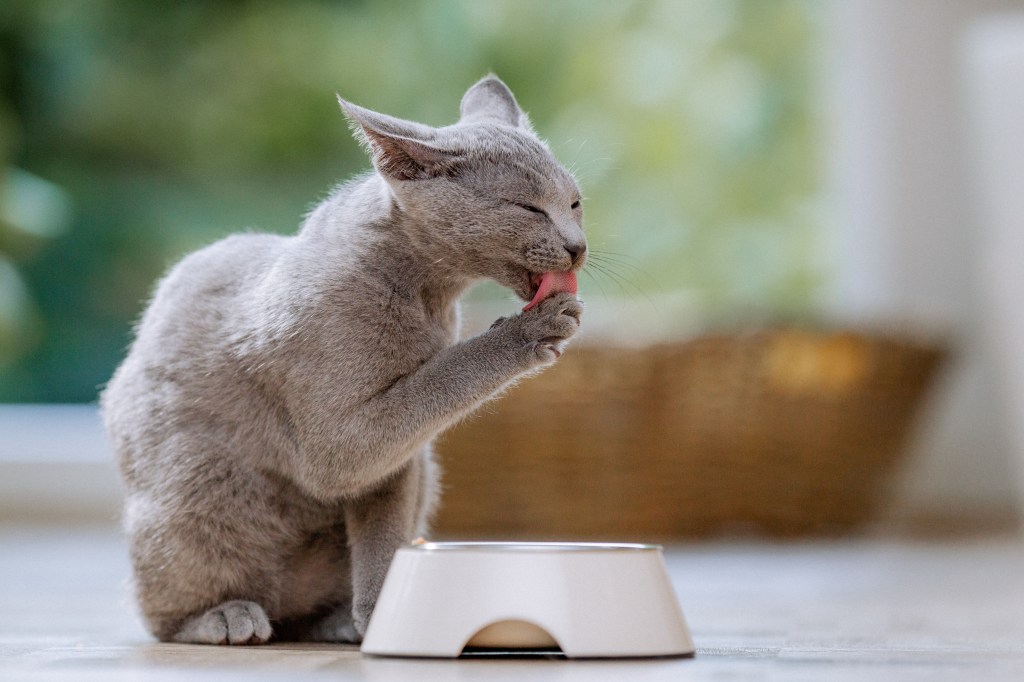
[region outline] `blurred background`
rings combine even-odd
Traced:
[[[1024,41],[1019,1],[780,0],[313,2],[168,2],[7,0],[0,16],[0,519],[115,519],[119,500],[116,479],[95,413],[96,393],[117,366],[156,278],[184,254],[240,229],[294,233],[303,215],[333,184],[369,167],[337,108],[334,92],[372,109],[435,125],[454,122],[463,90],[490,70],[508,82],[540,134],[581,181],[593,258],[580,283],[588,308],[583,339],[552,373],[520,387],[440,443],[449,475],[441,531],[479,535],[686,536],[742,532],[781,534],[856,532],[866,528],[941,531],[1017,527],[1024,499],[1024,376],[1019,302],[1024,207],[1014,203],[1023,173]],[[469,295],[468,334],[516,308],[508,293],[486,283]]]

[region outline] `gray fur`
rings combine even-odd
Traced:
[[[473,86],[463,98],[459,123],[438,129],[372,112],[341,100],[342,108],[371,154],[376,171],[341,186],[310,213],[296,236],[257,234],[234,235],[185,257],[161,281],[137,328],[135,342],[100,398],[106,427],[119,459],[127,495],[124,517],[139,601],[146,623],[158,639],[197,642],[258,643],[268,640],[271,623],[277,637],[343,641],[361,638],[395,548],[424,533],[439,493],[430,442],[439,434],[515,381],[552,363],[578,327],[582,306],[571,294],[556,294],[532,310],[502,318],[480,335],[459,342],[458,298],[474,282],[488,277],[529,299],[532,273],[580,268],[566,249],[585,250],[578,185],[533,133],[507,86],[491,75]]]

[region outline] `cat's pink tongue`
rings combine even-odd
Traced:
[[[523,309],[523,311],[529,310],[551,295],[561,292],[568,292],[576,295],[578,287],[575,272],[570,271],[568,272],[545,272],[541,276],[538,288],[532,299]]]

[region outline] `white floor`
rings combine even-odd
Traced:
[[[452,661],[397,660],[363,657],[355,647],[296,645],[232,648],[157,644],[150,639],[136,620],[125,583],[129,572],[123,544],[114,529],[0,527],[0,680],[308,680],[448,680],[471,679],[520,680],[1020,680],[1024,679],[1024,544],[1011,538],[932,543],[881,541],[787,544],[715,544],[672,547],[666,551],[669,569],[698,647],[696,659],[640,661],[464,660]]]

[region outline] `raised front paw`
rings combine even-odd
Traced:
[[[537,306],[512,317],[501,319],[493,325],[492,331],[502,334],[507,334],[523,354],[529,367],[547,364],[555,361],[561,354],[566,343],[578,330],[583,309],[583,304],[573,293],[561,292],[546,299]]]

